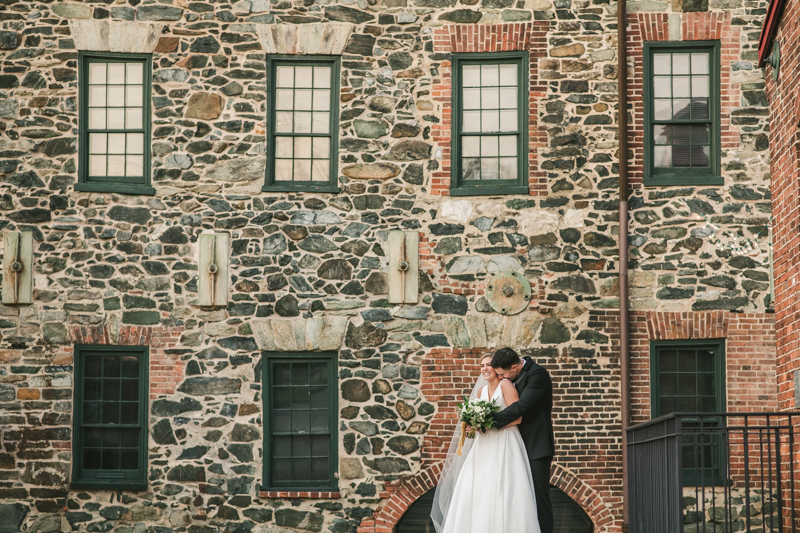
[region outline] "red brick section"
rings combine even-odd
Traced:
[[[739,129],[731,124],[731,112],[735,109],[741,107],[739,85],[730,83],[731,63],[740,60],[740,29],[731,25],[731,11],[724,12],[694,12],[681,14],[681,31],[683,41],[702,40],[719,40],[721,44],[720,57],[720,122],[721,148],[723,152],[740,146]],[[628,15],[629,32],[628,49],[629,57],[633,59],[633,75],[629,77],[629,100],[632,107],[632,120],[630,124],[629,145],[632,155],[629,168],[629,180],[633,188],[642,188],[644,172],[644,83],[643,42],[669,41],[668,15],[664,13],[637,13]]]
[[[613,340],[611,345],[600,350],[596,359],[580,359],[579,354],[568,349],[555,357],[535,357],[551,372],[554,382],[554,419],[557,453],[551,472],[551,483],[566,493],[586,511],[599,531],[619,532],[621,520],[621,450],[620,445],[618,340]],[[357,533],[390,533],[409,507],[422,495],[436,486],[442,463],[456,426],[455,407],[474,385],[480,357],[493,351],[486,349],[433,349],[426,355],[421,368],[421,388],[426,400],[436,404],[437,411],[424,438],[421,452],[422,464],[419,474],[386,483],[380,496],[384,501],[374,515],[361,523]],[[618,313],[610,311],[592,311],[589,326],[615,339],[618,334]]]
[[[546,174],[539,170],[538,157],[539,150],[546,147],[547,138],[546,129],[538,125],[538,101],[546,95],[547,85],[538,75],[538,58],[546,56],[547,45],[546,36],[551,25],[548,21],[488,25],[446,25],[434,31],[434,52],[441,53],[495,52],[529,50],[529,147],[528,152],[529,178],[529,190],[531,195],[546,195]],[[451,61],[443,61],[440,68],[440,76],[433,80],[432,98],[442,104],[442,123],[433,126],[433,138],[442,151],[441,167],[433,172],[431,193],[435,195],[449,195],[451,175],[451,132],[452,92]]]
[[[259,498],[271,498],[278,499],[289,498],[293,499],[297,498],[310,499],[340,499],[341,496],[339,492],[294,492],[272,491],[259,491]]]
[[[182,381],[185,364],[180,360],[178,355],[169,353],[170,349],[177,345],[184,329],[180,327],[123,326],[119,330],[116,343],[111,341],[111,335],[107,327],[101,326],[75,326],[69,328],[71,337],[75,344],[101,345],[140,346],[149,346],[149,368],[150,398],[154,399],[163,395],[173,394],[178,384]]]
[[[726,392],[727,412],[757,412],[778,410],[778,400],[774,383],[776,374],[775,325],[773,314],[750,314],[721,311],[697,312],[675,312],[635,311],[631,313],[631,380],[632,422],[636,424],[650,419],[650,340],[670,340],[725,339],[726,377]]]

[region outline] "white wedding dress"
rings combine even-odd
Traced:
[[[484,434],[478,433],[461,470],[456,483],[441,533],[540,533],[532,477],[526,451],[518,427],[514,425],[499,430],[491,429]],[[502,409],[507,408],[499,385],[492,398]],[[481,390],[480,400],[488,400],[488,385]]]

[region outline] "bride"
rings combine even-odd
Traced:
[[[501,430],[491,429],[484,433],[478,432],[476,439],[467,439],[460,457],[455,452],[460,435],[460,424],[452,441],[435,494],[431,517],[438,533],[540,533],[532,476],[524,444],[517,427],[522,419],[518,419]],[[480,363],[481,375],[471,397],[495,402],[502,410],[519,400],[519,396],[513,384],[507,380],[501,380],[491,365],[492,356],[485,356]]]

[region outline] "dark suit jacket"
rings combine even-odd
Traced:
[[[536,363],[529,357],[525,357],[526,364],[514,382],[520,397],[519,401],[493,416],[498,428],[504,427],[521,416],[522,420],[519,429],[530,460],[552,457],[555,453],[554,435],[552,421],[552,380],[546,369]]]

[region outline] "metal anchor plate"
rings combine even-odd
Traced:
[[[492,309],[501,314],[506,315],[511,315],[518,314],[526,308],[531,298],[531,290],[530,283],[523,275],[509,270],[496,273],[487,280],[486,298]]]

